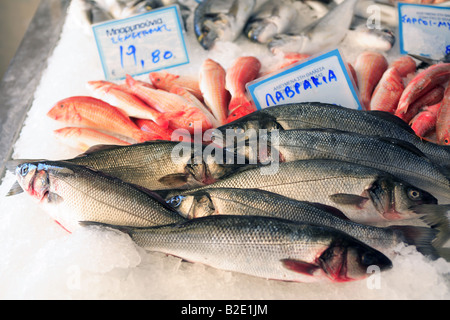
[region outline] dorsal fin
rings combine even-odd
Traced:
[[[378,139],[391,144],[395,145],[404,149],[416,155],[421,157],[428,158],[424,153],[412,144],[406,141],[394,138],[384,137],[377,137]]]
[[[375,110],[371,110],[373,111],[365,111],[368,113],[376,116],[377,117],[390,122],[396,125],[402,129],[416,136],[416,135],[412,128],[404,121],[398,117],[388,112]]]

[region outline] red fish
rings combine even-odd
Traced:
[[[65,127],[60,129],[54,130],[57,139],[70,146],[76,149],[78,149],[84,152],[94,145],[130,145],[130,143],[126,141],[122,140],[110,135],[108,135],[96,130],[88,128],[76,127]]]
[[[381,54],[376,52],[371,52],[367,51],[360,54],[357,58],[355,62],[354,67],[356,73],[357,83],[360,93],[362,106],[365,110],[369,110],[370,106],[370,101],[374,90],[382,76],[388,67],[388,63],[385,57]]]
[[[257,110],[252,105],[251,101],[246,97],[246,84],[255,79],[258,75],[261,65],[260,61],[256,57],[248,56],[244,56],[236,59],[230,68],[226,72],[226,77],[225,88],[231,93],[231,99],[228,108],[230,114],[236,109],[243,107],[250,109]]]
[[[389,68],[395,67],[398,71],[401,77],[403,78],[410,74],[414,73],[416,70],[416,62],[409,56],[401,56],[401,57],[393,61],[389,66]]]
[[[443,99],[445,88],[439,85],[418,99],[409,106],[407,111],[403,113],[396,110],[395,115],[403,120],[408,123],[409,123],[416,114],[424,107],[437,104]]]
[[[374,110],[383,111],[391,113],[394,113],[396,109],[401,95],[404,89],[403,82],[401,76],[396,67],[391,67],[385,72],[380,80],[373,93],[372,97],[370,101],[370,110]]]
[[[91,128],[110,132],[128,137],[139,142],[147,141],[150,137],[147,133],[142,131],[133,123],[129,117],[120,110],[101,100],[93,97],[85,96],[74,96],[58,101],[47,114],[52,119],[69,124]]]
[[[157,111],[149,106],[135,95],[130,93],[130,91],[120,86],[110,82],[104,81],[89,81],[87,85],[90,90],[94,93],[95,97],[100,99],[124,111],[129,117],[133,117],[152,120],[161,126],[167,128],[169,123],[167,119],[169,116]]]
[[[171,74],[171,73],[160,71],[162,72],[153,72],[149,73],[149,77],[151,82],[157,89],[161,89],[166,91],[170,91],[173,86],[178,86],[182,87],[186,89],[193,94],[201,101],[203,100],[202,94],[200,90],[198,79],[192,76]]]
[[[142,130],[150,133],[155,135],[155,140],[159,139],[160,140],[171,140],[171,136],[173,131],[173,129],[169,128],[163,128],[158,125],[154,122],[150,120],[146,119],[135,119],[135,122],[138,127]]]
[[[418,99],[430,91],[437,86],[441,85],[450,80],[450,63],[439,63],[441,64],[436,64],[429,67],[418,74],[409,82],[404,91],[400,99],[399,104],[397,110],[398,113],[403,113],[407,112],[409,106]]]
[[[211,59],[206,59],[201,66],[199,76],[199,81],[200,89],[202,93],[204,101],[220,124],[222,125],[226,123],[228,112],[228,106],[230,98],[230,93],[225,89],[226,77],[226,71],[220,64]]]
[[[437,119],[437,115],[441,105],[440,103],[430,106],[426,107],[421,111],[411,120],[410,124],[416,135],[423,138],[435,130],[436,126]]]
[[[436,136],[438,144],[446,145],[450,145],[450,89],[450,85],[447,85],[441,105],[437,115],[436,130]]]

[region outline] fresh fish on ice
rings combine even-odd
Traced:
[[[382,271],[392,268],[392,262],[385,255],[340,231],[326,227],[274,218],[253,216],[210,216],[187,221],[183,223],[151,228],[137,228],[116,226],[87,222],[82,223],[83,226],[97,225],[115,228],[130,235],[131,239],[138,245],[149,251],[155,251],[176,256],[190,262],[201,263],[218,269],[242,273],[253,276],[276,280],[302,282],[345,282],[367,278],[367,267],[375,265]]]
[[[355,5],[358,0],[346,0],[330,11],[323,17],[307,26],[301,33],[293,34],[280,34],[274,37],[268,44],[269,49],[275,54],[279,52],[297,52],[307,54],[315,54],[330,47],[338,45],[344,38],[347,33],[352,21]]]
[[[207,186],[198,188],[190,191],[201,191],[205,189],[218,188],[261,189],[301,201],[315,202],[334,207],[340,210],[352,221],[363,223],[372,223],[395,220],[411,219],[418,217],[413,208],[414,206],[424,204],[436,204],[437,200],[427,192],[412,186],[399,179],[380,170],[365,166],[343,161],[324,159],[312,159],[279,163],[278,170],[272,174],[261,174],[260,168],[250,168],[244,171],[233,174],[221,180]],[[177,191],[168,193],[169,197],[177,195]]]
[[[416,135],[423,138],[433,132],[436,128],[436,124],[439,110],[442,104],[440,103],[434,105],[425,107],[411,120],[410,124],[411,128],[415,131]]]
[[[428,255],[437,256],[432,244],[437,230],[426,227],[406,226],[396,226],[383,228],[356,223],[351,221],[341,212],[334,208],[303,201],[299,201],[270,192],[254,189],[218,188],[210,188],[195,192],[186,191],[167,199],[167,203],[175,209],[184,217],[190,219],[214,215],[245,215],[274,217],[302,223],[309,223],[337,229],[357,239],[389,256],[393,254],[396,246],[401,243],[417,246],[418,250]],[[441,237],[448,238],[448,231]]]
[[[204,49],[208,50],[212,48],[217,41],[233,41],[240,36],[247,21],[255,7],[256,0],[234,0],[230,1],[224,0],[204,0],[199,3],[195,9],[194,14],[194,30],[198,41]]]
[[[170,91],[173,86],[178,86],[182,87],[186,89],[196,96],[198,100],[203,100],[202,94],[200,90],[198,79],[192,76],[186,75],[179,75],[162,71],[157,72],[149,72],[149,78],[151,82],[157,89],[161,89],[166,91]]]
[[[423,108],[427,106],[434,105],[442,101],[444,95],[445,89],[440,84],[419,98],[411,104],[406,112],[400,112],[396,108],[395,115],[406,122],[406,123],[410,123],[413,117]]]
[[[383,27],[379,29],[371,29],[364,25],[360,25],[354,28],[350,28],[342,42],[342,46],[348,47],[356,49],[359,48],[365,50],[383,51],[384,52],[388,51],[392,49],[394,45],[396,40],[394,32],[387,27]]]
[[[88,168],[61,161],[46,161],[42,162],[26,162],[18,165],[15,171],[17,180],[23,190],[43,205],[53,219],[70,233],[79,227],[79,221],[89,220],[120,225],[132,225],[137,227],[152,226],[180,222],[184,220],[180,215],[155,194]]]

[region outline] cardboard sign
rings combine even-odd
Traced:
[[[157,70],[189,63],[189,59],[184,39],[182,23],[177,5],[153,10],[143,14],[119,20],[109,21],[92,26],[106,80],[116,80],[125,78],[126,74],[134,76]]]
[[[435,60],[443,60],[444,57],[450,54],[450,8],[446,7],[400,3],[398,5],[399,20],[400,52],[403,54],[413,54],[429,58]]]
[[[268,75],[251,82],[247,85],[247,89],[258,109],[262,109],[277,105],[300,102],[319,102],[333,104],[354,109],[361,109],[359,98],[353,82],[347,71],[347,65],[344,61],[338,48],[327,53],[294,64],[284,69],[277,73]]]

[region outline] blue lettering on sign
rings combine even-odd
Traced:
[[[313,88],[313,84],[315,88],[317,88],[322,85],[331,83],[332,81],[337,82],[338,80],[336,75],[334,71],[330,69],[328,72],[328,77],[322,76],[322,82],[317,78],[313,76],[310,77],[310,80],[304,80],[302,86],[302,83],[296,82],[294,85],[294,91],[290,86],[286,86],[283,90],[279,91],[275,91],[275,98],[271,93],[267,93],[265,97],[266,103],[267,108],[272,105],[276,105],[277,103],[286,99],[291,99],[300,94],[300,88],[303,87],[304,92]]]
[[[129,45],[125,54],[125,55],[133,57],[134,65],[137,65],[136,51],[136,47],[133,45]],[[151,52],[151,62],[155,64],[161,61],[161,50],[157,49]],[[119,46],[121,67],[124,68],[124,53],[123,46]],[[170,51],[165,51],[163,55],[163,60],[167,60],[173,57],[173,53]],[[145,65],[145,60],[140,60],[141,66],[143,69]]]
[[[113,44],[123,43],[124,42],[130,39],[135,39],[139,38],[140,39],[154,33],[170,32],[171,31],[170,27],[169,29],[165,23],[161,25],[153,28],[149,28],[149,29],[136,32],[132,31],[132,32],[133,33],[124,35],[124,36],[120,34],[121,32],[116,36],[114,38],[114,36],[110,38]],[[117,30],[125,29],[128,30],[125,28],[121,28]],[[113,31],[109,33],[113,34]],[[106,33],[108,34],[109,29]],[[114,34],[118,32],[116,31],[115,31]],[[111,30],[116,30],[117,29],[113,29]],[[127,33],[128,31],[124,32]]]
[[[443,27],[449,29],[450,31],[450,22],[438,20],[428,20],[420,18],[410,17],[409,16],[405,14],[406,15],[402,15],[402,23],[407,24],[413,25],[417,25],[431,27],[435,27],[439,28]]]

